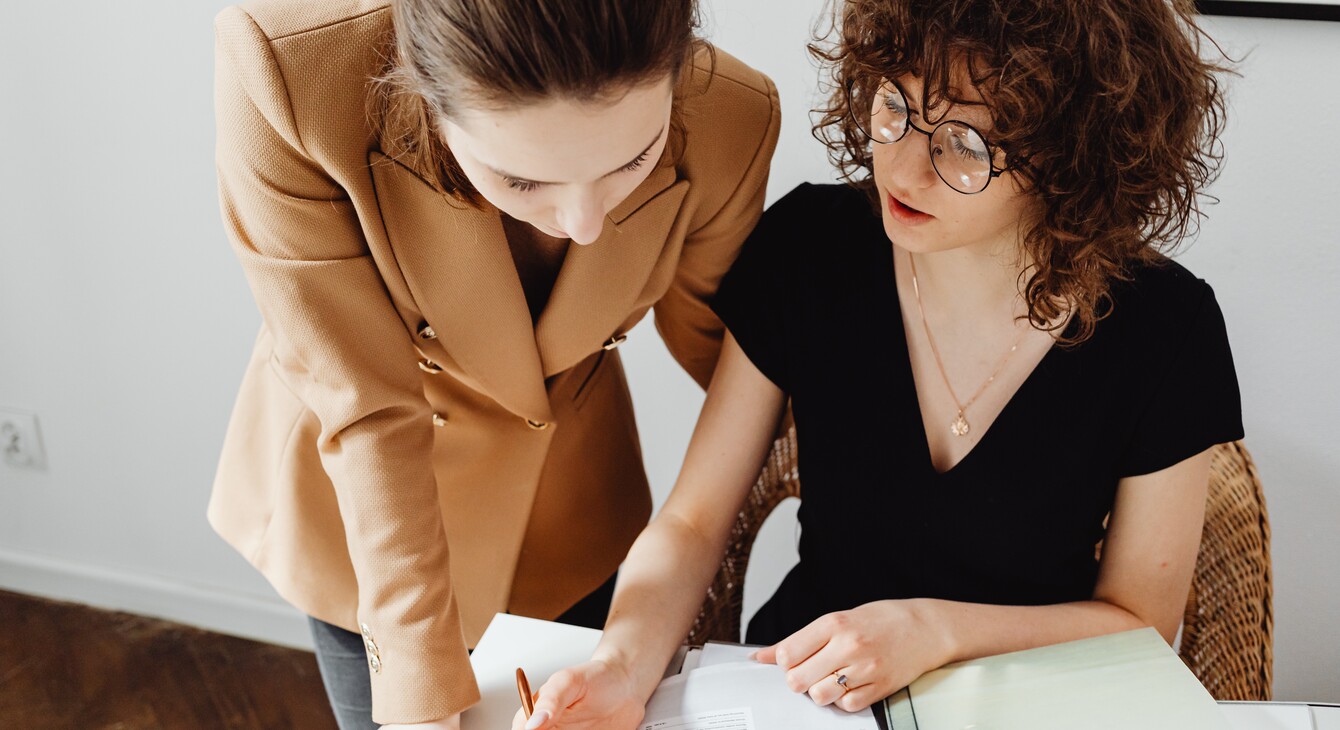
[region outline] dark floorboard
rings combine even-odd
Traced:
[[[187,730],[193,728],[239,730],[335,730],[336,726],[325,697],[315,659],[311,653],[220,635],[168,622],[0,591],[0,728],[31,730]]]

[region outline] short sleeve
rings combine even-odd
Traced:
[[[797,228],[806,218],[807,199],[813,186],[803,183],[765,211],[759,223],[744,244],[739,257],[724,278],[712,302],[713,309],[754,365],[779,388],[790,393],[789,382],[787,323],[790,318],[787,303],[793,300],[790,272],[793,258],[793,242],[804,235]]]
[[[1149,375],[1152,393],[1137,421],[1131,442],[1119,466],[1119,477],[1150,474],[1172,466],[1217,444],[1241,439],[1244,434],[1241,413],[1241,398],[1223,316],[1213,292],[1208,285],[1201,283],[1203,294],[1198,308],[1168,365]]]

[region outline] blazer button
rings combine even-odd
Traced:
[[[529,428],[538,431],[542,431],[549,428],[550,424],[548,423],[527,419],[526,422]]]
[[[432,417],[432,421],[435,426],[439,427],[443,427],[447,425],[447,418],[435,412]]]
[[[610,351],[616,349],[627,340],[627,335],[617,335],[612,337],[602,346],[605,351]]]
[[[443,372],[443,368],[430,360],[426,359],[418,362],[418,367],[426,373],[434,375]]]
[[[437,335],[433,328],[425,321],[421,323],[416,336],[423,340],[432,340],[437,338]]]

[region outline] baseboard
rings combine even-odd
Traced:
[[[305,618],[300,612],[280,600],[233,593],[177,582],[154,576],[80,564],[45,556],[0,549],[0,589],[164,619],[224,634],[291,647],[311,650],[311,641]]]

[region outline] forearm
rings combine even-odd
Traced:
[[[603,639],[592,658],[626,670],[643,699],[648,698],[663,675],[664,668],[687,633],[719,565],[740,503],[757,478],[785,406],[785,396],[748,359],[733,338],[728,335],[677,484],[657,517],[637,539],[623,564]]]
[[[1003,606],[925,599],[923,604],[934,617],[932,625],[939,627],[946,648],[945,663],[1022,650],[1148,626],[1147,622],[1131,612],[1114,604],[1098,600],[1038,606]]]
[[[725,544],[716,544],[681,520],[669,515],[663,515],[655,519],[635,542],[621,570],[617,589],[603,637],[592,658],[618,664],[630,672],[637,687],[648,698],[662,677],[666,667],[688,632],[719,564]]]

